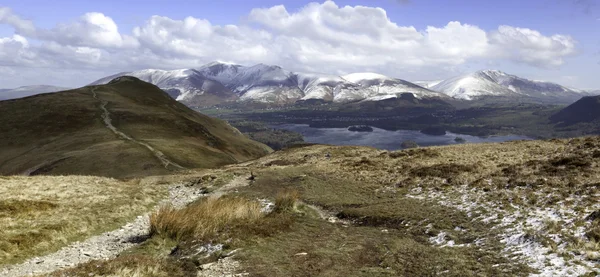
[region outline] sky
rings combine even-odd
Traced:
[[[600,89],[600,0],[515,0],[493,1],[469,0],[347,0],[325,1],[222,0],[218,1],[190,0],[162,0],[96,1],[56,0],[52,1],[4,0],[0,3],[0,89],[41,84],[71,87],[83,86],[100,78],[120,72],[150,68],[159,69],[194,68],[213,61],[219,61],[250,65],[261,63],[278,65],[292,71],[343,74],[355,72],[374,72],[411,81],[443,79],[484,69],[494,69],[536,80],[546,80],[581,89]]]

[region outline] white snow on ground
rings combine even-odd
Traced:
[[[419,187],[412,189],[407,196],[412,198],[436,200],[441,205],[458,209],[465,212],[475,220],[495,223],[494,229],[502,230],[499,240],[505,244],[504,254],[511,259],[523,261],[540,272],[529,276],[536,277],[565,276],[579,276],[595,270],[599,275],[600,262],[588,260],[583,252],[569,250],[566,235],[584,241],[588,241],[584,234],[585,226],[575,227],[575,221],[584,218],[592,212],[600,209],[600,203],[586,207],[584,211],[577,212],[560,202],[547,208],[533,207],[525,207],[511,204],[512,210],[502,209],[499,204],[489,200],[485,192],[466,186],[455,187],[452,191],[441,192],[423,189]],[[442,246],[454,246],[454,242],[446,241],[446,234],[442,232],[430,239],[431,243]],[[539,242],[539,236],[544,236],[557,244],[556,249],[545,246]],[[556,233],[551,230],[546,230],[547,224],[555,221],[559,224],[560,232]],[[570,255],[562,255],[558,253],[567,253]],[[568,200],[575,200],[578,198],[571,198]],[[590,224],[587,220],[585,224]],[[564,258],[569,256],[573,258]]]

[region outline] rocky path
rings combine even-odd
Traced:
[[[0,276],[7,277],[33,276],[43,274],[50,273],[59,269],[71,267],[93,260],[108,259],[114,258],[120,253],[127,249],[140,244],[147,238],[149,227],[149,217],[150,213],[146,213],[137,217],[137,218],[118,229],[89,238],[84,241],[74,243],[46,256],[36,257],[17,265],[13,265],[0,269]],[[203,194],[203,190],[197,187],[192,187],[181,184],[176,184],[169,188],[169,198],[162,201],[156,208],[166,204],[170,204],[177,208],[181,208],[187,204],[192,202],[201,197],[211,196],[220,197],[228,191],[249,184],[243,177],[238,177],[227,184],[217,189],[212,194]]]
[[[146,148],[153,153],[154,156],[163,164],[165,168],[168,168],[170,165],[178,169],[186,169],[178,164],[170,160],[160,151],[154,148],[150,145],[144,142],[139,141],[120,131],[113,125],[111,119],[109,110],[106,107],[109,101],[99,99],[96,92],[96,88],[92,88],[93,97],[101,102],[100,108],[103,111],[102,118],[106,127],[122,139],[130,141],[140,145]]]

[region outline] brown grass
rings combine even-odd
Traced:
[[[287,189],[278,193],[275,200],[275,206],[274,211],[277,212],[281,212],[292,211],[296,210],[298,201],[300,197],[300,195],[298,191],[294,189]]]
[[[150,209],[166,192],[165,186],[145,185],[136,180],[125,182],[107,178],[79,176],[38,176],[36,177],[0,177],[0,227],[0,265],[17,263],[29,258],[55,251],[71,242],[114,229]]]
[[[258,202],[239,197],[225,197],[223,198],[210,198],[192,203],[192,204],[182,209],[177,209],[167,206],[154,213],[150,217],[150,234],[153,235],[165,236],[179,241],[191,238],[202,240],[206,240],[210,239],[229,226],[243,222],[252,222],[257,220],[262,217],[261,208]]]
[[[184,269],[179,262],[173,259],[163,259],[151,257],[144,255],[128,255],[107,261],[92,261],[71,269],[61,270],[48,275],[52,277],[72,277],[107,276],[130,277],[144,277],[148,276],[157,277],[177,277],[192,276]]]

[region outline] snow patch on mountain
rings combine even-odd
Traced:
[[[572,89],[550,82],[530,80],[496,70],[483,70],[472,73],[447,79],[431,87],[431,89],[445,94],[454,98],[468,100],[474,100],[483,96],[494,96],[524,98],[522,97],[549,101],[552,100],[568,102],[574,101],[587,94],[580,90]]]
[[[354,73],[342,76],[342,78],[346,80],[351,82],[356,83],[367,80],[393,80],[390,77],[380,74],[368,72],[363,72],[365,73]]]
[[[432,80],[430,81],[418,81],[412,82],[415,84],[420,86],[424,88],[430,88],[442,82],[444,80]]]
[[[397,97],[403,93],[412,93],[416,98],[429,97],[444,97],[444,95],[401,79],[392,78],[384,75],[373,73],[355,73],[342,76],[342,78],[358,85],[363,89],[367,91],[364,98],[369,99],[381,99],[379,98],[387,99]]]

